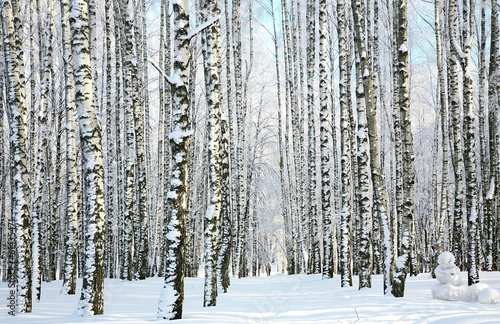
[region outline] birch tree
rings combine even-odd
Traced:
[[[20,5],[18,1],[3,0],[2,5],[2,23],[4,39],[4,48],[7,77],[7,91],[11,133],[10,140],[12,159],[12,210],[15,223],[17,256],[16,287],[16,313],[28,313],[32,311],[32,270],[31,247],[32,227],[28,204],[30,192],[29,187],[29,175],[27,167],[27,111],[25,97],[25,86],[26,86],[22,46],[23,42]]]
[[[403,158],[403,196],[401,232],[402,238],[400,255],[397,257],[392,294],[396,297],[403,297],[404,293],[406,276],[410,270],[411,257],[414,241],[414,205],[413,207],[414,196],[415,172],[413,146],[413,137],[411,129],[408,66],[407,30],[408,26],[407,15],[407,0],[399,0],[398,5],[399,9],[397,22],[399,27],[398,34],[398,70],[399,112],[401,123]]]
[[[463,228],[462,223],[463,211],[464,185],[463,181],[464,177],[463,172],[464,168],[463,161],[463,153],[461,119],[459,96],[459,72],[460,66],[457,48],[454,43],[458,41],[457,33],[458,27],[457,1],[450,1],[448,12],[448,23],[450,42],[450,55],[448,64],[449,68],[449,92],[450,104],[451,130],[453,149],[452,160],[455,178],[454,208],[453,215],[453,226],[452,251],[455,256],[459,266],[463,264],[463,259],[462,255],[463,251],[462,243],[463,239]]]
[[[495,255],[495,250],[500,251],[495,244],[493,239],[496,234],[498,239],[499,220],[496,223],[497,233],[495,234],[494,210],[497,209],[497,217],[499,208],[497,195],[498,194],[500,175],[499,171],[500,167],[499,144],[499,114],[498,112],[500,103],[498,99],[498,95],[500,91],[499,85],[500,79],[500,59],[499,55],[500,39],[498,0],[492,0],[491,23],[490,56],[488,79],[488,105],[489,109],[488,114],[488,128],[489,163],[489,178],[483,180],[488,187],[488,192],[485,198],[485,215],[484,226],[486,227],[485,258],[485,264],[486,270],[491,270],[495,265],[495,259],[497,262],[496,266],[498,271],[499,255]]]
[[[169,79],[172,89],[172,107],[173,111],[172,118],[172,131],[169,135],[172,157],[172,168],[170,184],[170,190],[167,195],[168,215],[166,242],[167,247],[165,276],[164,285],[160,296],[157,315],[158,319],[182,319],[182,312],[184,296],[184,273],[185,251],[186,225],[187,191],[189,187],[187,171],[188,167],[189,145],[191,132],[189,128],[189,97],[187,85],[188,81],[188,65],[190,60],[189,47],[189,8],[187,0],[181,0],[173,3],[174,39],[174,73]]]
[[[347,95],[347,77],[349,79],[347,57],[347,39],[345,9],[345,0],[339,0],[337,3],[337,12],[338,22],[337,29],[339,41],[338,45],[339,49],[339,92],[340,114],[341,138],[341,209],[340,232],[340,252],[339,259],[341,282],[342,287],[352,286],[351,255],[351,245],[350,241],[351,235],[351,218],[352,214],[351,201],[352,197],[350,156],[351,152],[351,135],[350,114],[348,102],[350,99]]]
[[[319,4],[319,24],[320,34],[319,39],[320,47],[320,51],[319,55],[320,59],[319,65],[320,73],[320,137],[321,159],[321,199],[323,234],[323,260],[322,271],[324,280],[333,277],[332,251],[331,232],[331,213],[330,196],[331,198],[330,183],[329,154],[329,145],[328,134],[330,134],[328,117],[327,82],[327,68],[326,64],[327,48],[326,44],[327,34],[327,17],[326,0],[321,0]]]
[[[372,250],[370,236],[372,222],[371,217],[373,205],[372,197],[373,193],[370,165],[370,148],[368,128],[367,110],[372,103],[370,88],[372,87],[367,59],[367,54],[365,44],[365,27],[363,18],[361,1],[357,0],[352,0],[351,2],[354,20],[354,32],[356,72],[357,87],[356,88],[356,100],[358,123],[357,139],[358,143],[357,154],[358,172],[359,192],[356,199],[359,207],[359,219],[360,225],[358,254],[357,258],[359,279],[359,289],[367,287],[371,288],[371,274]]]
[[[202,36],[206,97],[208,113],[208,122],[207,129],[208,137],[207,150],[209,193],[209,203],[206,210],[204,222],[205,238],[205,274],[204,297],[204,306],[215,306],[217,294],[217,225],[221,209],[221,195],[220,176],[219,153],[220,131],[220,101],[219,97],[220,89],[220,73],[218,69],[218,62],[220,58],[220,25],[219,20],[220,16],[220,12],[218,0],[204,2],[203,13],[205,15],[204,24],[210,23],[211,25],[202,31]]]
[[[472,13],[474,13],[474,0],[470,3],[464,2],[463,14],[468,17],[470,11],[471,26],[465,23],[462,27],[463,29],[463,44],[460,46],[457,40],[453,41],[455,48],[461,59],[461,63],[463,72],[463,100],[464,119],[463,123],[464,131],[464,159],[466,192],[465,202],[466,210],[468,247],[467,259],[468,284],[471,285],[479,282],[478,229],[479,206],[476,173],[476,153],[475,118],[473,96],[473,83],[470,65],[470,55],[474,40],[474,37],[470,29],[474,20]],[[464,22],[468,21],[464,16]]]
[[[308,179],[307,202],[308,204],[307,219],[309,231],[308,256],[309,254],[308,267],[308,273],[317,273],[321,272],[318,233],[316,191],[316,178],[317,174],[316,163],[316,139],[315,120],[314,87],[315,49],[316,40],[315,35],[315,2],[312,0],[308,0],[307,5],[307,31],[308,35],[307,50],[307,104],[308,142],[308,166],[307,171]]]
[[[71,33],[69,23],[69,0],[63,0],[61,3],[61,18],[63,49],[63,54],[65,77],[65,87],[64,92],[65,96],[66,118],[67,125],[66,134],[66,164],[67,180],[66,197],[67,201],[66,216],[67,228],[65,240],[65,251],[64,268],[63,285],[61,291],[62,294],[76,294],[77,266],[78,212],[79,212],[78,203],[79,199],[78,182],[77,157],[76,124],[75,98],[74,77],[73,73],[71,47]]]
[[[73,60],[73,67],[75,82],[75,103],[77,111],[83,162],[83,181],[85,185],[85,191],[83,195],[86,204],[85,209],[86,224],[85,235],[85,266],[83,276],[83,286],[77,312],[80,316],[99,315],[104,313],[104,265],[105,221],[104,198],[104,178],[101,137],[101,131],[94,108],[93,80],[92,80],[89,37],[89,9],[87,1],[79,0],[72,0],[70,13],[71,41]]]

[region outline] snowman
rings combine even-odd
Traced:
[[[460,277],[460,270],[455,264],[455,258],[453,254],[449,252],[444,252],[439,255],[438,260],[439,266],[435,270],[436,279],[438,280],[441,285],[449,284],[453,286],[459,286],[463,283]]]
[[[460,270],[455,264],[455,258],[451,252],[442,252],[438,258],[438,266],[435,270],[436,278],[439,282],[432,286],[432,296],[436,299],[451,301],[477,302],[485,304],[495,304],[500,302],[500,293],[496,290],[483,283],[478,283],[469,287],[463,283],[460,277]]]
[[[435,270],[436,278],[439,282],[432,286],[432,292],[433,298],[442,300],[455,301],[467,301],[468,298],[467,293],[467,286],[462,284],[462,280],[460,277],[460,269],[455,264],[455,258],[451,252],[442,252],[438,258],[438,265]]]

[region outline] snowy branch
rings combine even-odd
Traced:
[[[200,32],[209,27],[220,19],[221,19],[221,15],[217,15],[217,16],[209,18],[207,21],[193,29],[183,38],[186,39],[191,39],[200,33]]]
[[[182,80],[174,75],[170,76],[166,74],[164,70],[163,70],[150,58],[149,57],[149,61],[154,68],[158,71],[169,84],[171,86],[173,86],[178,87],[183,85],[183,84]]]

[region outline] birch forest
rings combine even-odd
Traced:
[[[44,283],[61,280],[61,295],[81,295],[75,311],[80,316],[104,314],[104,279],[141,280],[152,277],[165,278],[158,300],[157,319],[179,319],[183,317],[184,278],[205,276],[203,306],[216,307],[217,297],[231,290],[231,283],[243,277],[269,275],[272,269],[285,274],[320,274],[325,281],[339,275],[342,288],[350,286],[357,275],[360,289],[371,288],[373,275],[383,275],[383,295],[405,297],[405,279],[423,272],[433,273],[440,252],[451,251],[460,270],[467,271],[469,285],[480,282],[480,271],[500,271],[500,1],[496,0],[170,0],[0,0],[0,277],[15,293],[15,313],[32,313],[33,304],[44,298]]]

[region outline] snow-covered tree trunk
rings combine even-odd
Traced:
[[[499,233],[495,231],[495,216],[494,212],[496,207],[497,212],[496,227],[498,232],[500,228],[500,222],[498,221],[499,201],[498,197],[500,160],[499,155],[500,151],[499,146],[499,114],[500,104],[498,94],[500,91],[500,58],[499,53],[500,39],[499,13],[497,0],[492,0],[491,21],[490,56],[488,78],[488,135],[489,140],[488,144],[489,150],[489,179],[483,179],[484,185],[488,187],[488,191],[484,201],[485,206],[484,225],[486,229],[485,241],[485,266],[486,270],[492,270],[495,266],[495,260],[497,261],[496,268],[499,269],[498,264],[500,255],[495,255],[495,250],[499,253],[498,241],[495,245],[494,236],[498,237]]]
[[[124,106],[122,105],[124,94],[122,87],[123,82],[122,78],[124,74],[122,61],[122,57],[120,35],[120,24],[116,23],[118,20],[119,14],[118,10],[119,6],[114,2],[113,9],[113,17],[115,21],[113,30],[115,42],[114,50],[115,56],[115,73],[114,83],[117,99],[114,104],[115,108],[115,134],[121,134],[122,127],[121,122],[124,120],[122,111]],[[117,191],[116,204],[116,212],[118,216],[117,221],[120,224],[124,224],[125,215],[126,211],[125,206],[125,202],[124,171],[124,162],[122,142],[122,136],[115,135],[116,158],[115,171],[117,176],[116,183]],[[117,266],[119,270],[116,275],[123,280],[126,276],[123,271],[125,262],[125,258],[123,255],[124,246],[125,226],[121,225],[118,229],[117,234],[117,243],[118,255]]]
[[[288,165],[288,151],[283,148],[288,146],[288,141],[283,142],[283,136],[282,99],[280,68],[278,57],[279,53],[279,45],[277,35],[275,11],[271,0],[269,3],[268,13],[271,15],[273,23],[273,33],[271,34],[274,42],[274,54],[276,74],[277,98],[278,137],[278,144],[279,156],[281,200],[282,212],[285,229],[285,244],[287,264],[287,274],[295,274],[295,259],[293,233],[294,232],[292,210],[290,203],[289,187],[286,180],[286,165]],[[289,49],[286,45],[288,42],[288,32],[285,40],[285,53],[289,56]],[[290,60],[288,56],[285,60],[285,73],[290,65]],[[288,29],[287,19],[286,15],[283,22]],[[285,96],[285,102],[288,103],[288,96]],[[287,85],[285,89],[290,89]],[[288,108],[288,104],[284,106]],[[290,172],[290,167],[287,171]]]
[[[300,134],[305,134],[304,125],[305,121],[304,116],[306,112],[305,95],[304,87],[305,83],[303,57],[303,50],[302,41],[303,37],[302,24],[302,9],[300,3],[292,2],[292,7],[291,11],[293,20],[292,25],[297,27],[292,32],[292,46],[294,61],[294,77],[294,89],[296,97],[291,99],[297,103],[293,107],[291,119],[292,121],[292,128],[299,131],[292,132],[294,158],[296,183],[296,188],[297,222],[296,222],[298,241],[297,247],[298,253],[297,259],[299,273],[307,272],[308,258],[309,260],[307,238],[308,234],[306,204],[306,179],[307,175],[306,166],[306,157],[304,149],[306,137]]]
[[[378,37],[378,1],[374,1],[374,15],[375,19],[374,26],[373,49],[373,69],[369,70],[371,77],[372,85],[370,88],[370,78],[364,82],[365,92],[365,100],[367,109],[369,142],[370,146],[370,164],[373,188],[373,219],[373,231],[378,233],[373,233],[372,241],[378,236],[379,242],[374,243],[373,259],[375,264],[375,255],[377,251],[380,255],[376,257],[382,264],[382,271],[384,275],[384,294],[390,293],[392,289],[393,275],[395,258],[393,253],[392,238],[393,234],[390,228],[390,221],[387,206],[386,191],[383,179],[381,164],[380,160],[379,137],[377,127],[378,85],[378,73],[379,67],[378,58],[379,54]],[[365,66],[369,66],[368,57],[361,58],[366,60]],[[380,251],[375,250],[375,246],[380,247]]]
[[[130,66],[132,74],[133,112],[135,129],[136,163],[137,205],[138,228],[133,230],[139,233],[139,241],[137,254],[138,258],[137,265],[134,276],[140,279],[144,279],[148,276],[149,268],[149,233],[148,228],[149,222],[148,191],[149,193],[148,168],[148,163],[146,153],[150,152],[146,149],[149,144],[146,140],[149,139],[149,130],[144,128],[150,124],[144,120],[149,117],[149,107],[145,107],[148,103],[147,96],[147,80],[145,77],[143,51],[143,43],[140,34],[143,16],[140,15],[140,8],[137,8],[135,13],[129,13],[130,25],[128,41],[135,44],[128,44],[129,48],[134,48],[133,56],[129,56],[133,61],[127,61]]]
[[[307,33],[308,37],[307,48],[307,97],[308,149],[308,164],[307,171],[308,179],[307,202],[308,209],[307,214],[307,222],[309,230],[308,245],[308,253],[309,257],[308,264],[308,273],[320,273],[321,269],[320,262],[319,240],[318,233],[318,220],[316,187],[317,183],[316,150],[315,108],[314,99],[314,75],[316,46],[315,13],[316,6],[314,0],[308,0],[307,5]]]
[[[67,175],[66,190],[66,218],[67,228],[65,240],[65,253],[63,283],[61,290],[62,294],[76,294],[77,266],[78,214],[79,209],[78,206],[79,195],[78,180],[77,157],[76,125],[75,94],[72,56],[70,38],[71,40],[71,33],[69,23],[69,0],[63,0],[61,3],[61,14],[62,36],[63,53],[65,77],[65,90],[64,88],[66,115],[66,171]]]
[[[359,288],[371,287],[371,281],[372,251],[370,234],[372,227],[372,223],[373,191],[370,166],[371,164],[368,122],[368,111],[372,102],[370,90],[371,86],[371,82],[365,42],[365,27],[362,12],[361,0],[352,0],[351,3],[353,12],[354,24],[354,32],[356,72],[357,85],[356,90],[356,98],[358,125],[358,130],[357,134],[358,146],[357,152],[358,172],[359,192],[356,199],[359,207],[359,216],[360,228],[358,240],[359,244],[358,249],[358,262]]]
[[[464,164],[466,189],[465,187],[466,197],[465,204],[466,210],[468,247],[467,248],[467,256],[468,284],[471,285],[479,282],[479,255],[478,228],[479,206],[476,173],[476,153],[475,118],[473,96],[473,83],[470,64],[470,55],[473,44],[474,37],[468,25],[464,24],[463,29],[464,36],[462,45],[460,46],[458,41],[453,42],[456,51],[461,59],[461,63],[463,72],[463,101],[464,119],[463,123],[464,131]],[[464,16],[468,16],[470,10],[474,13],[474,6],[469,7],[464,3]]]
[[[398,5],[398,24],[399,28],[398,33],[398,77],[399,103],[401,126],[403,161],[403,197],[401,231],[402,238],[401,247],[401,252],[396,262],[396,267],[394,275],[394,283],[392,292],[395,297],[403,297],[404,293],[406,276],[411,271],[410,267],[414,241],[414,207],[413,205],[414,197],[415,172],[413,146],[413,137],[411,128],[408,68],[407,31],[408,26],[407,15],[407,0],[399,0]]]
[[[167,134],[169,134],[171,130],[172,102],[172,93],[170,84],[166,81],[165,86],[165,108],[163,126],[164,139],[163,150],[163,155],[164,165],[163,170],[164,174],[163,179],[163,209],[163,225],[161,237],[160,256],[161,259],[159,272],[163,275],[166,262],[165,258],[166,256],[166,233],[168,221],[168,210],[169,206],[167,204],[170,187],[171,157],[171,147],[167,139]],[[172,48],[171,33],[171,21],[169,11],[169,7],[170,1],[166,1],[164,5],[166,11],[165,24],[165,59],[163,68],[166,74],[170,75],[172,70],[171,53]]]
[[[333,199],[332,204],[331,227],[331,235],[332,271],[334,275],[338,270],[338,248],[337,239],[338,219],[335,215],[340,215],[341,209],[341,191],[340,186],[341,182],[340,159],[340,152],[338,144],[340,140],[340,128],[337,122],[337,100],[335,92],[335,85],[339,80],[336,72],[339,67],[334,64],[330,64],[330,91],[329,98],[330,102],[329,113],[331,117],[331,128],[332,144],[331,142],[333,163],[332,162],[333,169],[331,182],[332,182]],[[328,53],[330,62],[335,62],[338,52],[337,54],[338,47],[334,46],[337,40],[338,34],[334,32],[336,29],[337,22],[336,15],[336,8],[337,4],[332,3],[328,12],[335,19],[330,19],[328,28],[329,32],[328,43],[329,44]]]
[[[457,33],[458,26],[457,9],[457,1],[450,1],[448,13],[448,22],[450,42],[450,55],[448,64],[449,68],[448,78],[449,82],[449,92],[452,142],[453,142],[452,160],[455,177],[455,189],[454,202],[452,252],[456,258],[458,267],[464,264],[462,256],[463,250],[463,226],[462,222],[463,210],[464,186],[462,137],[460,105],[459,96],[459,59],[456,47],[453,42],[458,42]]]
[[[319,1],[319,28],[320,32],[319,39],[320,48],[319,55],[320,59],[319,61],[320,79],[319,83],[320,91],[320,137],[321,159],[321,205],[323,240],[323,252],[322,275],[324,279],[333,278],[332,250],[331,233],[331,205],[330,200],[331,196],[330,185],[330,175],[329,142],[328,138],[330,131],[330,124],[328,118],[328,104],[327,73],[326,59],[327,53],[327,15],[326,0]]]
[[[228,146],[228,127],[226,119],[221,121],[220,138],[220,176],[221,198],[220,224],[219,239],[220,244],[218,248],[217,273],[218,277],[217,282],[223,292],[226,293],[230,283],[229,273],[231,252],[231,213],[230,190],[230,172]]]
[[[347,67],[347,39],[345,9],[345,0],[337,0],[337,13],[338,21],[337,30],[339,41],[338,45],[339,49],[339,92],[340,114],[341,140],[341,208],[340,233],[340,252],[339,259],[341,282],[342,287],[352,286],[351,255],[351,218],[352,214],[351,201],[352,197],[350,156],[351,152],[351,135],[350,114],[348,102],[351,99],[347,97],[347,80],[350,76]]]
[[[235,91],[236,132],[236,147],[235,154],[236,176],[236,190],[235,194],[237,219],[237,225],[236,259],[237,273],[238,277],[242,277],[246,271],[246,240],[244,227],[245,223],[244,215],[245,205],[245,185],[243,180],[244,174],[244,157],[243,153],[244,141],[244,126],[245,122],[244,117],[246,114],[244,113],[243,94],[242,63],[241,17],[241,0],[234,0],[232,4],[232,21],[233,43],[233,59],[234,69]]]
[[[27,112],[25,100],[25,88],[26,84],[24,72],[23,52],[22,47],[23,42],[20,4],[17,0],[12,1],[4,0],[2,4],[2,24],[3,29],[7,92],[10,121],[10,140],[12,159],[12,211],[15,224],[17,256],[16,289],[16,313],[28,313],[32,311],[32,258],[31,249],[32,227],[28,204],[30,196],[27,151]]]
[[[86,203],[85,210],[86,221],[85,238],[86,242],[85,251],[85,263],[82,292],[77,312],[82,316],[103,314],[104,298],[104,271],[105,227],[104,192],[104,178],[101,136],[101,131],[94,109],[90,53],[88,3],[82,0],[72,0],[70,14],[71,36],[71,42],[73,58],[73,67],[75,82],[75,103],[77,110],[83,161],[83,179],[85,186],[84,198]]]
[[[231,63],[233,58],[232,52],[231,31],[232,27],[230,9],[228,0],[224,0],[224,11],[226,38],[225,58],[226,60],[226,97],[227,113],[228,135],[229,163],[231,179],[230,180],[230,195],[233,200],[237,192],[236,183],[236,179],[234,179],[236,173],[235,164],[236,151],[234,123],[233,92],[233,84],[231,68],[234,63]],[[230,254],[236,254],[238,248],[236,243],[237,227],[237,221],[238,207],[236,203],[232,203],[230,207],[231,209],[231,249]],[[232,257],[233,274],[236,274],[236,257]]]
[[[43,195],[47,191],[49,184],[49,140],[50,132],[48,124],[48,115],[50,95],[52,68],[52,35],[51,30],[52,20],[51,16],[52,2],[48,0],[48,11],[43,31],[39,29],[39,58],[41,66],[41,95],[37,118],[38,130],[38,143],[36,153],[36,160],[35,181],[31,199],[31,209],[33,225],[33,271],[35,292],[37,301],[41,299],[41,289],[42,273],[46,272],[44,258],[48,252],[44,245],[49,243],[50,235],[44,238],[48,228],[46,229],[49,217],[47,214],[51,212],[46,210],[44,206],[48,197]],[[38,1],[37,6],[39,25],[42,19],[40,8]]]
[[[393,222],[395,248],[394,249],[397,255],[400,247],[401,237],[401,223],[403,199],[403,180],[402,159],[403,161],[401,119],[399,105],[399,75],[398,68],[399,64],[398,47],[398,38],[399,30],[398,26],[399,4],[397,1],[393,1],[392,4],[393,13],[392,22],[392,74],[393,78],[392,83],[392,102],[393,110],[394,146],[395,168],[395,216]]]
[[[479,216],[484,215],[480,222],[484,224],[488,222],[488,218],[486,215],[488,212],[488,204],[486,200],[489,188],[489,160],[487,152],[487,144],[485,116],[486,109],[487,89],[486,83],[487,79],[486,64],[486,41],[489,32],[486,29],[486,0],[481,0],[481,8],[480,15],[481,19],[478,40],[478,53],[479,51],[478,62],[479,77],[478,86],[478,130],[479,154],[477,158],[480,171],[478,181],[478,186]],[[492,270],[487,264],[486,247],[489,244],[487,240],[480,241],[484,248],[485,260],[484,269]],[[483,225],[482,230],[480,224],[478,228],[480,232],[484,233],[484,236],[488,236],[492,229],[488,229]]]
[[[106,77],[105,81],[106,97],[105,101],[106,123],[106,142],[107,146],[106,167],[106,212],[108,216],[106,223],[106,253],[105,255],[106,277],[113,278],[115,274],[114,259],[114,242],[115,240],[113,224],[116,218],[115,207],[115,191],[117,183],[115,170],[113,166],[115,162],[115,148],[113,134],[113,123],[114,107],[112,103],[112,70],[111,35],[111,19],[113,15],[110,1],[105,1],[105,8],[106,17],[105,24],[105,43],[106,65]],[[120,134],[115,135],[120,137]]]
[[[160,233],[161,233],[161,222],[160,217],[164,202],[163,203],[164,170],[165,166],[164,155],[165,120],[165,100],[166,96],[165,87],[167,83],[165,79],[160,73],[158,84],[158,94],[159,98],[158,117],[158,137],[157,160],[158,184],[156,190],[156,209],[153,216],[152,233],[153,237],[153,250],[151,275],[153,276],[157,273],[160,277],[160,263],[162,259],[161,254],[163,243]],[[159,60],[158,64],[161,70],[167,74],[164,68],[165,54],[166,50],[165,47],[165,21],[167,16],[166,7],[167,1],[162,0],[160,6],[160,19],[159,50],[158,54]]]
[[[205,274],[204,297],[204,306],[216,306],[217,288],[217,225],[221,209],[221,196],[220,175],[219,154],[220,132],[220,84],[218,66],[218,62],[220,55],[220,24],[219,19],[220,12],[218,0],[205,1],[203,8],[204,22],[211,25],[202,31],[202,47],[204,62],[204,68],[206,97],[208,113],[208,123],[207,128],[208,138],[207,153],[209,190],[208,191],[209,200],[204,219],[205,253]]]
[[[188,65],[190,60],[189,47],[190,38],[188,37],[189,29],[189,8],[187,0],[173,1],[174,23],[174,73],[169,79],[171,84],[173,101],[172,106],[173,110],[172,119],[172,131],[169,135],[172,155],[172,168],[170,184],[170,190],[167,194],[168,214],[168,219],[166,241],[167,249],[166,257],[165,282],[160,296],[157,315],[158,319],[182,319],[182,312],[184,296],[184,273],[185,251],[187,195],[189,185],[188,181],[188,162],[190,137],[191,133],[189,119],[189,95],[187,86],[188,82]]]
[[[434,248],[433,265],[437,265],[437,258],[439,254],[445,251],[445,226],[447,218],[448,206],[449,158],[449,146],[448,123],[449,118],[448,113],[448,100],[447,87],[442,59],[443,59],[442,45],[441,24],[440,12],[441,8],[439,0],[436,0],[434,4],[435,30],[437,63],[439,84],[439,99],[441,123],[441,139],[442,155],[441,178],[441,188],[438,219],[438,225],[436,241],[436,248]],[[434,273],[434,267],[431,272]]]
[[[124,187],[123,234],[122,263],[120,277],[123,279],[132,280],[135,270],[133,261],[133,252],[137,253],[138,249],[133,250],[133,244],[138,247],[140,230],[134,222],[136,211],[137,194],[136,191],[136,164],[135,119],[133,118],[134,102],[134,89],[132,79],[137,80],[137,74],[134,78],[132,75],[137,73],[133,65],[136,61],[134,57],[134,47],[133,26],[128,14],[126,1],[122,0],[115,8],[116,16],[116,20],[120,26],[120,41],[121,49],[120,53],[122,57],[117,58],[122,62],[123,84],[123,103],[125,132],[125,168]]]

